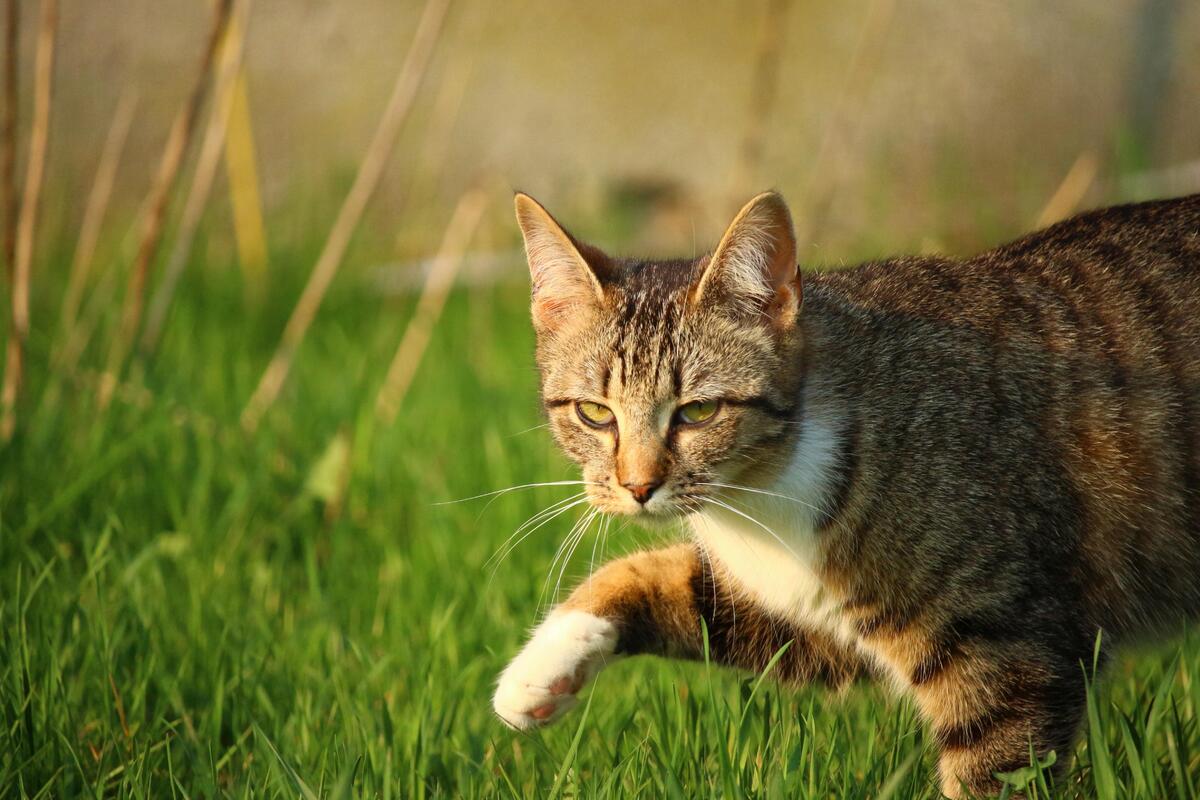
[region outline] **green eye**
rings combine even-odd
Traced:
[[[613,423],[615,418],[613,412],[607,407],[597,403],[586,401],[576,402],[577,415],[587,424],[593,427],[603,428]]]
[[[719,401],[713,400],[691,402],[682,406],[677,411],[677,420],[684,424],[694,425],[706,422],[713,418],[719,409]]]

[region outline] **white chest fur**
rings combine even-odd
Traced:
[[[692,528],[709,556],[755,601],[783,617],[825,629],[849,642],[853,640],[853,633],[839,612],[839,601],[824,587],[817,573],[822,550],[814,526],[826,496],[838,449],[836,427],[814,415],[807,418],[789,465],[771,486],[715,489],[715,499],[726,507],[706,503],[703,511],[691,517]]]

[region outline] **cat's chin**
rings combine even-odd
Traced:
[[[669,508],[661,511],[642,511],[629,516],[644,527],[659,529],[660,528],[667,528],[679,522],[687,516],[687,512],[682,509]]]
[[[647,527],[666,527],[683,519],[690,513],[686,508],[672,504],[663,504],[662,506],[651,509],[643,507],[639,508],[596,506],[599,510],[612,516],[626,518]]]

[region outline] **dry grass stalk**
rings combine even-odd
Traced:
[[[14,268],[16,217],[18,212],[16,179],[17,119],[19,99],[18,92],[19,32],[19,0],[7,0],[5,7],[4,60],[3,86],[4,102],[3,118],[0,122],[0,225],[4,228],[0,232],[0,245],[2,247],[7,279],[11,282]]]
[[[1038,215],[1035,227],[1042,228],[1067,218],[1077,209],[1097,176],[1099,163],[1095,153],[1086,150],[1077,157],[1056,190]]]
[[[279,345],[242,414],[241,421],[246,430],[253,431],[282,388],[297,349],[305,335],[341,262],[352,235],[370,198],[374,192],[425,75],[449,5],[449,0],[427,0],[413,40],[397,79],[388,103],[351,188],[341,208],[318,260],[285,328]]]
[[[115,306],[119,295],[118,281],[123,277],[119,270],[110,268],[97,271],[96,278],[80,296],[79,306],[70,330],[63,330],[59,339],[54,345],[49,367],[51,373],[57,376],[70,375],[74,373],[81,358],[91,342],[93,333],[99,326],[107,311]],[[48,380],[38,407],[40,413],[53,413],[58,407],[63,390],[67,388],[62,381]],[[131,225],[118,244],[117,253],[111,260],[120,263],[130,260],[135,252],[137,229]],[[140,209],[133,217],[139,220],[144,209]],[[104,374],[102,370],[97,370],[97,376]]]
[[[247,299],[252,301],[260,297],[265,286],[268,254],[256,159],[256,155],[244,69],[237,75],[233,88],[232,108],[225,139],[225,163],[239,264],[242,270]]]
[[[233,103],[235,83],[241,69],[245,39],[243,33],[249,10],[249,0],[234,0],[234,10],[221,44],[217,80],[212,94],[214,98],[191,185],[185,202],[179,227],[161,282],[148,307],[141,345],[143,352],[151,353],[157,345],[176,288],[190,257],[194,238],[208,201],[220,161]]]
[[[11,332],[8,343],[3,386],[0,390],[0,438],[6,441],[12,437],[16,423],[16,405],[23,378],[24,347],[29,327],[29,288],[37,217],[49,138],[50,115],[53,85],[54,54],[58,23],[57,0],[41,0],[40,17],[35,63],[33,116],[21,209],[17,227],[12,292]]]
[[[482,187],[469,189],[460,199],[445,232],[438,251],[423,287],[414,313],[402,337],[377,397],[375,408],[377,418],[387,425],[393,421],[406,394],[429,342],[433,328],[441,314],[468,245],[479,224],[487,202],[487,193]]]
[[[0,123],[0,225],[0,242],[10,294],[14,294],[15,235],[17,208],[16,169],[18,92],[19,30],[19,0],[7,0],[5,8],[5,42],[3,83],[4,101],[3,119]],[[21,349],[14,319],[10,313],[6,350],[4,388],[0,390],[0,433],[15,422],[14,411],[7,398],[7,383],[11,371],[20,369]]]
[[[74,370],[92,339],[92,335],[99,326],[106,310],[112,307],[117,300],[119,293],[118,280],[120,276],[116,269],[108,269],[101,272],[90,292],[86,303],[81,301],[81,308],[70,334],[62,337],[62,344],[56,351],[51,365],[53,370],[69,372]],[[57,385],[51,382],[47,387],[47,392],[41,403],[43,407],[54,407],[58,399]]]
[[[137,91],[128,86],[120,97],[102,149],[92,187],[86,205],[64,295],[60,324],[64,338],[69,338],[78,316],[78,311],[90,273],[100,232],[114,185],[117,170],[137,104]]]
[[[146,284],[150,267],[160,241],[169,199],[193,134],[195,123],[209,86],[215,54],[229,20],[232,0],[218,0],[214,12],[212,25],[193,85],[169,132],[161,161],[148,195],[142,222],[142,236],[130,275],[120,320],[107,361],[106,378],[101,384],[98,401],[101,408],[106,407],[141,322]]]
[[[767,129],[777,96],[780,68],[790,0],[769,0],[753,78],[751,98],[746,117],[747,123],[734,172],[731,203],[733,208],[740,208],[746,197],[763,188],[758,185],[765,146]]]

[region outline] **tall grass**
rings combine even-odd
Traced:
[[[13,797],[626,797],[936,798],[932,747],[910,704],[868,685],[836,698],[814,687],[792,690],[708,666],[635,658],[602,673],[581,711],[541,734],[515,735],[489,711],[493,681],[531,623],[555,548],[573,519],[547,525],[494,568],[487,561],[521,522],[570,490],[529,490],[473,502],[441,503],[524,482],[572,477],[540,425],[524,285],[501,285],[453,292],[394,425],[378,423],[373,401],[414,302],[383,299],[354,272],[334,284],[277,406],[253,437],[242,432],[237,416],[270,355],[303,273],[316,248],[271,254],[281,280],[263,308],[246,314],[234,264],[217,263],[201,247],[185,277],[158,357],[116,389],[108,409],[96,412],[95,394],[105,354],[101,335],[69,376],[49,371],[54,292],[43,291],[29,343],[29,396],[59,386],[57,405],[32,408],[0,462],[0,794]],[[1066,778],[1051,793],[1036,767],[1014,777],[1038,797],[1194,798],[1200,779],[1200,646],[1189,638],[1121,660],[1091,691],[1088,728]],[[628,530],[610,540],[608,557],[648,541],[650,534]],[[48,266],[42,286],[61,286],[66,257]],[[592,557],[585,544],[567,572],[579,577]],[[118,324],[111,308],[99,330]]]

